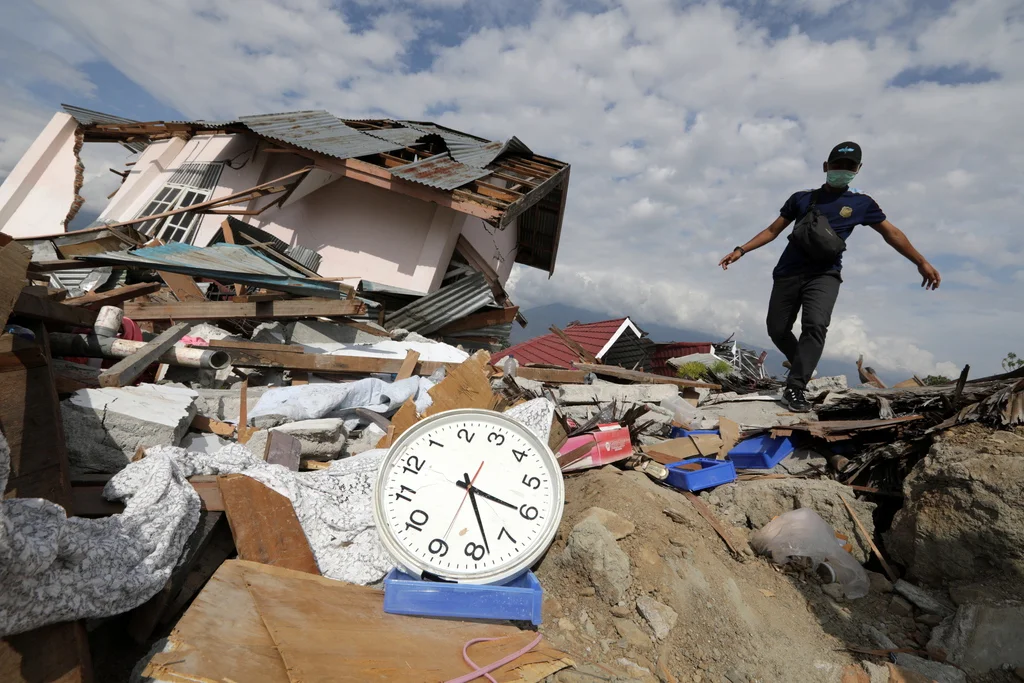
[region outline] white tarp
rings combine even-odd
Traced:
[[[361,344],[334,342],[303,344],[307,351],[337,355],[404,360],[410,350],[420,354],[419,360],[425,362],[461,363],[469,358],[469,354],[455,347],[444,343],[428,341],[406,341],[387,340],[371,344]]]

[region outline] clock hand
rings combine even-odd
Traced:
[[[485,492],[475,486],[471,486],[472,490],[476,495],[513,509],[517,509],[517,507],[492,495]],[[464,479],[454,483],[461,488],[468,489],[469,487]]]
[[[454,516],[452,521],[442,539],[446,540],[455,524],[455,523],[469,493],[468,489],[462,500]],[[477,471],[474,475],[472,480],[470,480],[469,485],[471,486],[482,469],[484,462],[482,461]],[[468,474],[466,474],[466,478],[468,479]]]
[[[475,491],[471,485],[468,473],[464,475],[464,481],[468,484],[467,491],[481,534],[486,552],[490,554],[489,546],[484,529],[475,495]]]

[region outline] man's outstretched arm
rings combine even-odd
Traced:
[[[887,220],[881,222],[870,226],[881,235],[885,241],[899,253],[916,265],[919,273],[922,277],[922,287],[931,290],[938,289],[942,278],[939,273],[911,243],[902,231]]]
[[[737,261],[747,252],[752,251],[769,243],[777,238],[782,232],[792,221],[780,215],[774,222],[745,244],[724,257],[719,264],[725,271],[732,263]]]

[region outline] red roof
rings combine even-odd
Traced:
[[[496,364],[507,356],[513,356],[521,365],[532,364],[545,364],[568,368],[579,359],[578,355],[566,346],[564,342],[552,332],[512,346],[491,356],[491,363]],[[578,343],[595,357],[613,337],[627,318],[613,320],[569,326],[563,330],[568,337]]]
[[[700,353],[711,353],[713,345],[709,342],[674,342],[670,343],[656,344],[652,353],[651,368],[650,372],[665,376],[676,376],[676,371],[666,363],[670,359]]]

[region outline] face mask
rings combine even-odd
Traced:
[[[826,181],[829,186],[836,188],[840,188],[848,186],[849,184],[857,174],[856,172],[843,170],[828,170],[826,176]]]

